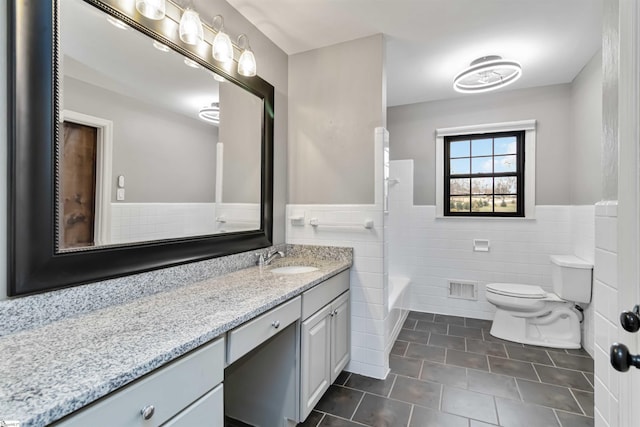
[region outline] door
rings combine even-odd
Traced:
[[[94,245],[95,204],[96,196],[96,163],[98,130],[94,127],[64,121],[62,125],[63,141],[61,152],[60,173],[60,230],[61,236],[59,244],[63,248],[67,249]]]
[[[639,178],[640,170],[640,50],[640,6],[637,1],[621,0],[619,4],[619,52],[609,52],[610,47],[605,46],[604,55],[614,53],[619,55],[618,110],[619,171],[618,188],[618,311],[631,310],[634,305],[640,303],[640,184]],[[640,406],[637,401],[640,391],[640,369],[632,368],[619,376],[619,426],[636,426],[640,417]],[[619,342],[627,346],[631,354],[640,354],[640,333],[628,333],[619,327]]]
[[[327,389],[331,383],[331,354],[330,350],[331,340],[331,315],[332,309],[331,305],[327,305],[310,318],[303,322],[302,327],[301,350],[301,421],[306,418]]]
[[[331,304],[333,309],[331,319],[332,324],[331,343],[331,375],[330,382],[333,383],[349,361],[350,353],[350,308],[349,293],[348,291]]]

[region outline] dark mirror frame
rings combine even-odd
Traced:
[[[274,87],[259,77],[243,77],[235,71],[227,71],[211,61],[205,61],[183,47],[156,34],[152,30],[129,18],[102,2],[91,0],[85,1],[114,16],[140,31],[158,40],[259,97],[263,100],[261,198],[261,226],[259,230],[146,242],[124,246],[108,246],[87,250],[61,253],[57,251],[56,207],[57,195],[56,180],[58,128],[58,0],[43,2],[39,0],[13,0],[7,2],[8,12],[8,196],[8,296],[15,296],[42,292],[251,250],[270,246],[272,241],[273,213],[273,159]]]

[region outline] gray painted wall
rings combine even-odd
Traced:
[[[382,35],[376,35],[293,55],[289,58],[289,204],[374,204],[374,128],[384,125],[384,41]]]
[[[571,122],[571,86],[566,84],[486,94],[477,94],[446,100],[392,107],[388,109],[388,127],[390,134],[390,156],[391,160],[414,159],[414,205],[435,205],[435,129],[441,128],[532,119],[537,119],[536,164],[536,205],[570,204],[570,170],[568,166],[571,160],[570,146]]]
[[[603,86],[602,147],[602,200],[618,200],[618,103],[619,53],[620,44],[619,29],[619,0],[614,0],[604,1],[603,32],[603,55],[602,62]]]
[[[263,103],[261,99],[235,85],[228,83],[222,83],[219,88],[220,92],[220,110],[221,118],[219,130],[219,141],[224,144],[223,167],[223,194],[222,201],[226,203],[260,203],[261,197],[261,132]]]
[[[67,76],[63,86],[64,100],[63,108],[113,121],[112,202],[116,203],[116,178],[121,175],[125,176],[126,203],[211,203],[215,201],[215,179],[216,145],[218,141],[218,128],[208,124],[197,118],[190,118],[140,100],[122,95]]]
[[[574,80],[571,87],[571,164],[572,168],[571,179],[571,205],[590,205],[602,200],[602,176],[601,172],[602,150],[602,52],[598,51],[594,56],[585,66]]]
[[[222,14],[225,19],[225,28],[233,37],[242,32],[248,34],[258,65],[258,75],[275,86],[274,163],[274,227],[273,240],[275,245],[285,243],[285,213],[287,178],[288,68],[288,58],[286,54],[224,0],[211,0],[198,6],[206,7],[210,12],[203,11],[202,16],[209,21],[216,14]],[[0,139],[6,142],[6,61],[0,61],[0,117]],[[0,298],[6,298],[6,227],[0,226]],[[0,13],[0,57],[6,58],[6,13]],[[6,224],[6,182],[0,188],[0,219]],[[0,143],[0,175],[6,178],[6,143]],[[0,10],[6,11],[6,0],[0,0]]]

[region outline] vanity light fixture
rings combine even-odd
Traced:
[[[136,10],[141,14],[147,18],[154,20],[160,20],[165,17],[166,9],[166,0],[136,0]]]
[[[108,16],[107,19],[108,22],[117,28],[122,30],[126,30],[129,28],[127,24],[120,20],[111,16]]]
[[[209,105],[211,106],[206,106],[200,109],[198,116],[203,120],[208,122],[214,125],[218,125],[220,122],[220,110],[218,102],[214,102]]]
[[[153,47],[162,52],[169,52],[170,50],[171,49],[167,46],[157,41],[153,41]]]
[[[519,79],[522,73],[521,65],[515,61],[503,59],[501,56],[493,55],[479,58],[471,62],[470,66],[455,77],[453,86],[456,91],[463,93],[480,93],[498,89],[514,82]]]
[[[238,73],[244,76],[252,77],[256,75],[256,62],[255,57],[250,47],[248,37],[244,34],[240,34],[242,35],[238,36],[237,45],[243,50],[238,61]]]
[[[216,15],[213,19],[213,28],[217,33],[213,41],[212,48],[212,52],[213,58],[224,63],[230,63],[233,59],[233,47],[230,38],[224,31],[224,21],[222,15]]]
[[[191,45],[195,45],[199,43],[203,40],[203,27],[198,13],[194,9],[187,8],[182,15],[179,26],[179,34],[180,38],[183,42]]]
[[[192,60],[188,58],[184,58],[184,64],[191,68],[198,69],[200,68],[200,66],[197,62]]]

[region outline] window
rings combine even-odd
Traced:
[[[477,125],[436,129],[436,216],[440,218],[472,217],[479,218],[535,218],[535,165],[536,123],[534,119],[522,121]]]
[[[524,131],[513,131],[500,133],[452,136],[445,137],[445,164],[444,215],[511,216],[524,216]]]

